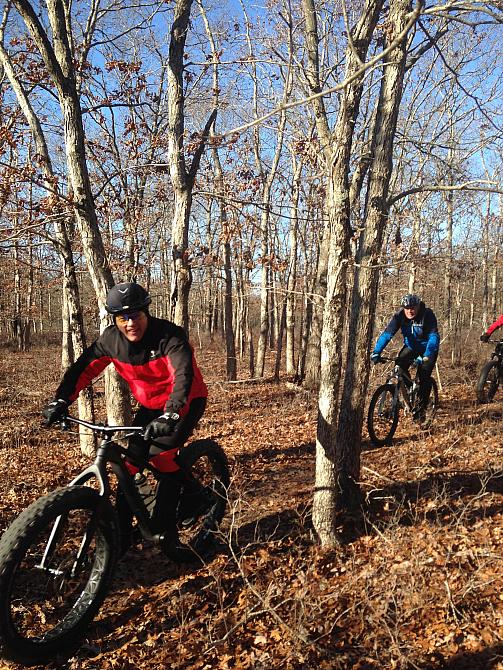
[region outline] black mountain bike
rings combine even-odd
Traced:
[[[426,429],[430,427],[438,408],[438,386],[432,377],[432,387],[427,405],[424,409],[420,405],[417,371],[414,379],[396,363],[385,384],[377,388],[370,401],[367,419],[367,426],[371,442],[378,447],[390,443],[396,431],[399,419],[400,410],[411,416],[421,429]],[[389,358],[381,357],[382,363],[394,360]],[[416,368],[420,367],[413,363]]]
[[[61,426],[69,422],[87,427],[99,435],[101,440],[94,462],[65,487],[54,491],[36,500],[15,519],[0,539],[0,639],[4,656],[25,663],[36,662],[47,659],[78,640],[97,613],[109,589],[119,554],[119,519],[113,503],[110,471],[114,475],[136,519],[138,529],[144,539],[163,546],[163,535],[153,531],[149,509],[151,501],[144,498],[124,462],[129,451],[113,439],[114,434],[123,433],[123,437],[141,436],[143,428],[96,425],[68,416]],[[183,489],[177,509],[177,521],[181,541],[189,545],[196,558],[202,559],[213,546],[214,534],[225,513],[229,480],[229,470],[226,456],[218,444],[208,439],[194,441],[181,448],[176,460],[187,475],[199,482],[201,498],[205,503],[189,521],[183,514]],[[147,464],[142,472],[155,484],[163,475]]]
[[[496,344],[495,349],[490,360],[483,367],[477,385],[476,390],[477,398],[480,403],[488,403],[492,402],[494,398],[499,386],[503,381],[503,340],[488,340],[488,342]]]

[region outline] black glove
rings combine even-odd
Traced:
[[[148,441],[157,438],[166,437],[172,434],[179,419],[179,414],[172,412],[166,412],[149,423],[146,428],[144,434],[144,440]]]
[[[46,421],[46,425],[49,426],[58,421],[66,417],[68,407],[68,403],[62,399],[56,399],[50,403],[42,410],[42,414]]]
[[[371,362],[374,364],[378,364],[378,363],[382,362],[382,361],[380,353],[373,352],[370,357]]]
[[[486,333],[484,333],[480,336],[480,340],[483,342],[487,343],[489,341],[490,337],[490,335]]]

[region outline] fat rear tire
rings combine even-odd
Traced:
[[[433,378],[431,380],[432,385],[427,405],[421,419],[419,423],[421,429],[426,430],[430,428],[433,422],[439,407],[439,400],[438,387],[436,382]]]
[[[492,402],[499,387],[499,360],[491,360],[484,365],[479,378],[476,389],[477,398],[480,403],[484,404]]]
[[[204,558],[213,550],[215,534],[225,514],[228,501],[227,495],[230,479],[228,460],[221,446],[209,439],[202,439],[190,443],[181,449],[177,459],[179,465],[202,485],[208,500],[207,508],[194,524],[188,528],[183,526],[179,519],[178,528],[181,541],[189,546],[197,557]]]

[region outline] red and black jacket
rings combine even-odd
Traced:
[[[503,313],[500,317],[489,326],[486,331],[487,335],[491,335],[494,331],[503,326]]]
[[[76,399],[80,391],[84,388],[111,363],[128,384],[133,395],[142,406],[151,409],[177,412],[182,416],[187,412],[190,402],[195,398],[207,397],[208,392],[200,371],[195,360],[194,353],[184,330],[170,321],[155,318],[149,315],[147,328],[141,342],[131,342],[114,326],[108,327],[92,345],[86,349],[65,374],[55,396],[71,403]]]

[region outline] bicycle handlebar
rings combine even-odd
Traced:
[[[378,363],[393,362],[398,365],[398,359],[384,356],[380,356],[380,359],[376,362]],[[414,367],[418,367],[421,363],[416,362],[416,359],[414,359],[411,364]]]
[[[103,424],[94,424],[68,415],[59,422],[63,429],[68,428],[65,424],[68,422],[81,425],[93,431],[106,435],[110,435],[117,432],[131,432],[143,435],[144,428],[140,426],[111,426]]]

